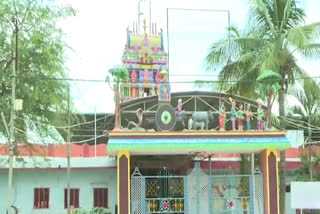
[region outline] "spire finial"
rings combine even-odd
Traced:
[[[143,23],[144,23],[143,27],[144,29],[144,33],[146,37],[147,33],[146,28],[147,28],[146,23],[146,19],[144,19]]]

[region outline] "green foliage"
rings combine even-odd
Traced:
[[[25,132],[27,124],[42,136],[46,136],[51,133],[49,127],[35,122],[40,121],[45,121],[50,124],[59,125],[65,124],[65,117],[56,115],[65,113],[67,106],[68,84],[57,79],[66,77],[64,64],[65,58],[64,51],[67,46],[63,40],[63,33],[59,26],[59,22],[67,17],[76,14],[72,7],[60,5],[55,1],[31,0],[2,0],[0,4],[0,71],[1,75],[0,80],[0,109],[5,115],[7,121],[10,121],[11,92],[12,70],[12,50],[17,44],[18,60],[18,64],[16,94],[16,98],[23,99],[23,110],[17,113],[18,118],[16,124],[18,129]],[[25,141],[26,135],[22,132],[15,132],[16,141]],[[5,133],[2,121],[0,124],[0,133]],[[16,45],[16,34],[18,38]]]
[[[308,155],[301,154],[301,164],[302,164],[295,172],[297,182],[298,181],[309,181],[310,179],[310,164],[312,164],[313,177],[313,181],[320,181],[320,156],[318,155],[313,155],[313,160],[311,163]]]
[[[280,87],[281,79],[282,79],[280,75],[280,74],[277,73],[272,71],[273,70],[265,70],[258,76],[257,80],[259,84],[259,90],[261,97],[265,99],[269,94],[270,97],[270,95],[272,96],[278,92],[280,90],[281,86]]]
[[[125,67],[118,65],[108,70],[108,74],[106,78],[107,83],[108,82],[112,82],[118,84],[122,82],[128,82],[129,80],[129,72]]]
[[[236,92],[243,96],[248,96],[254,98],[258,97],[256,90],[261,86],[256,81],[260,74],[267,70],[271,70],[280,75],[283,81],[287,78],[286,84],[290,84],[294,82],[295,78],[306,77],[306,73],[297,65],[294,54],[298,53],[303,56],[312,57],[320,57],[320,44],[318,43],[320,23],[316,23],[308,25],[304,25],[305,13],[299,6],[296,0],[285,0],[281,1],[265,0],[250,0],[250,14],[247,26],[245,30],[241,31],[235,27],[229,28],[230,38],[223,39],[217,42],[212,45],[206,58],[206,62],[209,69],[221,69],[219,76],[223,90],[232,93]]]
[[[319,85],[315,80],[311,79],[304,79],[291,86],[288,90],[288,94],[294,96],[298,102],[294,106],[289,109],[288,116],[293,118],[293,115],[298,115],[303,120],[300,122],[304,122],[305,130],[311,138],[313,128],[310,126],[320,126],[320,89]],[[312,139],[307,139],[310,141]],[[308,124],[310,125],[308,128]]]
[[[72,210],[72,214],[109,214],[113,213],[108,209],[102,208],[93,208],[92,210],[88,211],[81,209],[77,209],[73,211]]]

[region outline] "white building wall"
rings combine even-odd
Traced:
[[[21,214],[62,214],[67,213],[64,207],[64,189],[67,188],[67,171],[57,169],[53,171],[25,169],[26,170],[15,170],[13,180],[14,188],[13,201],[15,206],[19,208]],[[71,188],[76,188],[80,189],[79,202],[80,208],[88,210],[93,209],[93,188],[98,187],[104,187],[108,188],[109,203],[108,203],[110,210],[114,214],[115,206],[117,203],[117,169],[78,169],[76,170],[71,170]],[[50,192],[49,209],[33,209],[34,197],[34,188],[40,188],[39,187],[50,188]],[[0,171],[0,213],[5,214],[7,205],[7,170],[5,171]]]

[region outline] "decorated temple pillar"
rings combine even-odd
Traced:
[[[130,153],[127,151],[119,151],[117,154],[118,175],[118,179],[117,183],[118,187],[118,214],[130,214]]]
[[[262,171],[264,179],[264,190],[265,210],[265,214],[278,214],[279,212],[279,190],[278,183],[279,185],[278,172],[278,165],[277,161],[278,155],[278,151],[275,149],[267,149],[262,152],[261,155]]]

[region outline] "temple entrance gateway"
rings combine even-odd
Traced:
[[[170,213],[177,214],[181,213],[186,214],[223,214],[227,213],[232,214],[257,214],[264,213],[263,185],[261,172],[257,171],[254,176],[250,175],[226,175],[220,176],[214,175],[208,176],[200,167],[200,163],[196,162],[195,166],[188,175],[180,176],[173,175],[166,168],[159,170],[159,174],[155,176],[143,176],[136,167],[131,177],[131,213],[136,214]]]

